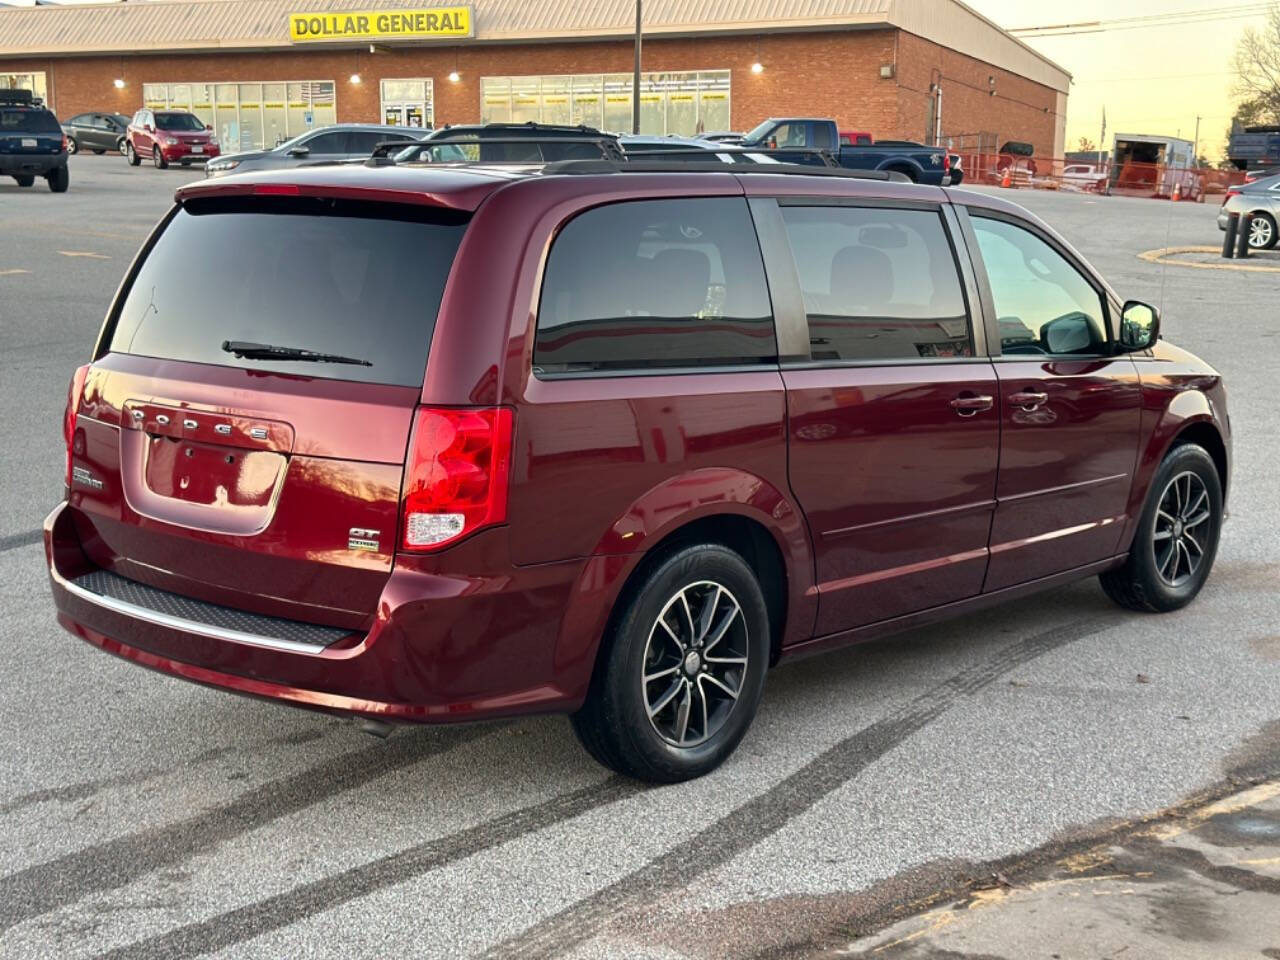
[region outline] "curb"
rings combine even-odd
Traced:
[[[1139,259],[1149,262],[1201,269],[1280,273],[1280,266],[1248,265],[1230,262],[1218,263],[1199,263],[1174,259],[1174,255],[1186,253],[1220,253],[1220,247],[1212,246],[1192,245],[1161,248],[1142,252],[1137,255]]]

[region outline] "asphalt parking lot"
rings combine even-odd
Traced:
[[[116,661],[56,627],[36,530],[60,495],[64,465],[60,421],[70,371],[88,356],[105,309],[131,258],[177,187],[201,172],[128,167],[121,157],[76,156],[67,195],[0,182],[0,576],[4,592],[0,678],[0,957],[464,956],[693,957],[817,955],[885,926],[902,906],[1048,843],[1063,844],[1242,780],[1280,777],[1280,494],[1275,389],[1280,376],[1280,312],[1274,275],[1147,263],[1136,254],[1162,246],[1217,243],[1216,206],[1027,191],[1008,194],[1055,224],[1125,295],[1163,305],[1165,336],[1211,361],[1228,379],[1236,460],[1218,567],[1199,600],[1177,615],[1145,616],[1121,612],[1092,580],[946,624],[780,668],[770,676],[760,715],[737,753],[711,777],[657,790],[609,777],[578,747],[564,718],[403,730],[380,742],[344,722],[202,689]],[[1071,944],[1044,944],[1048,954],[1072,957]],[[1236,956],[1209,943],[1203,956]]]

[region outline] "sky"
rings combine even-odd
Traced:
[[[1195,137],[1197,115],[1200,119],[1200,152],[1215,161],[1222,155],[1233,109],[1231,60],[1237,41],[1246,26],[1262,27],[1264,20],[1262,12],[1249,17],[1173,25],[1151,25],[1138,29],[1117,29],[1059,37],[1021,38],[1074,75],[1068,99],[1067,146],[1073,150],[1082,136],[1099,141],[1103,106],[1107,117],[1107,143],[1116,132]],[[1204,9],[1232,9],[1226,0],[1071,0],[1067,3],[1029,3],[1025,0],[965,0],[972,7],[1001,26],[1008,28],[1112,19]],[[1235,6],[1254,7],[1256,3],[1238,1]],[[22,4],[32,0],[8,0]]]
[[[1239,37],[1247,26],[1262,27],[1265,21],[1262,13],[1250,17],[1179,25],[1158,25],[1068,36],[1021,39],[1074,75],[1068,99],[1067,147],[1074,150],[1081,135],[1098,142],[1103,106],[1106,110],[1108,143],[1116,132],[1159,134],[1194,139],[1197,114],[1200,118],[1200,153],[1214,160],[1222,155],[1235,101],[1229,94],[1234,77],[1230,64]],[[1006,28],[1112,19],[1229,6],[1224,0],[1196,3],[1185,0],[1078,0],[1069,3],[1029,4],[1024,0],[966,0],[969,6]]]

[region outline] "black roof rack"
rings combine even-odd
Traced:
[[[43,105],[43,99],[34,97],[32,90],[11,88],[0,89],[0,103],[37,107]]]
[[[692,157],[704,158],[706,162],[714,162],[717,155],[764,156],[776,158],[781,162],[807,164],[811,166],[839,167],[839,163],[830,151],[816,148],[789,147],[785,148],[744,147],[737,145],[726,145],[713,148],[694,146],[673,148],[663,147],[637,147],[629,149],[623,144],[627,157],[664,158]]]
[[[799,176],[815,176],[911,183],[910,177],[897,171],[858,170],[846,168],[783,163],[771,164],[751,164],[702,161],[652,162],[596,160],[567,160],[547,163],[542,166],[541,173],[549,175],[592,175],[618,173],[691,173],[724,172],[736,174],[777,174]]]

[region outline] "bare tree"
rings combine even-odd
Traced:
[[[1272,4],[1268,11],[1266,24],[1262,29],[1247,28],[1238,42],[1234,62],[1237,79],[1233,92],[1242,102],[1254,123],[1280,123],[1280,2]]]
[[[1088,136],[1081,136],[1078,141],[1077,151],[1082,152],[1096,152],[1098,148],[1094,141],[1092,141]]]

